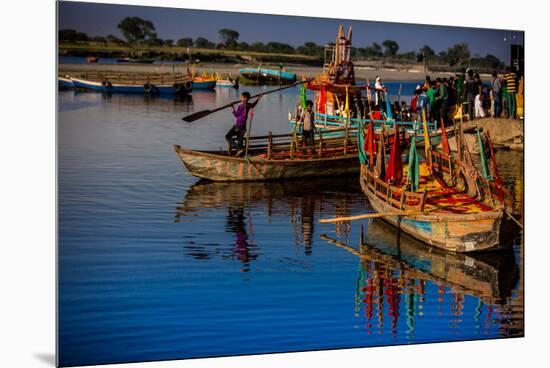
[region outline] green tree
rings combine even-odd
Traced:
[[[427,45],[425,45],[419,49],[421,55],[422,54],[426,57],[428,58],[434,56],[435,54],[434,50],[430,47]]]
[[[207,39],[202,37],[199,37],[195,39],[194,43],[195,47],[200,48],[214,48],[215,46],[215,44]]]
[[[177,46],[182,47],[192,47],[193,45],[193,39],[188,37],[186,38],[182,38],[177,41]]]
[[[88,37],[85,33],[76,31],[77,30],[71,29],[64,29],[59,31],[59,41],[64,42],[84,42],[88,41]]]
[[[220,29],[218,32],[223,43],[226,47],[231,48],[236,47],[239,36],[239,34],[237,31],[229,29]]]
[[[378,43],[374,43],[370,46],[365,48],[365,49],[364,53],[366,57],[380,57],[384,54],[382,52],[382,48]]]
[[[448,62],[449,66],[453,66],[457,65],[460,66],[467,65],[470,60],[470,52],[467,44],[463,43],[455,45],[447,50],[445,54],[442,56],[445,61]]]
[[[89,38],[89,41],[99,43],[106,44],[107,42],[106,38],[102,36],[96,36]]]
[[[163,45],[168,47],[172,47],[174,42],[174,41],[170,39],[166,39],[163,41]]]
[[[133,44],[145,41],[148,41],[157,38],[155,27],[151,21],[145,20],[138,17],[125,17],[118,25],[117,27],[121,32],[126,39],[129,44]]]
[[[397,42],[392,40],[386,40],[381,44],[383,45],[385,49],[384,54],[386,57],[394,57],[399,49],[399,46]]]
[[[249,48],[250,48],[250,50],[258,52],[262,52],[265,51],[265,47],[267,47],[261,42],[254,42],[256,43],[252,43]]]

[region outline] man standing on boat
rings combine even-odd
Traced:
[[[302,111],[299,122],[301,123],[302,127],[302,132],[303,142],[306,147],[306,153],[307,151],[307,147],[311,147],[312,154],[315,154],[314,131],[315,133],[314,117],[313,106],[313,102],[310,100],[306,100],[306,108]]]
[[[226,135],[225,138],[229,145],[229,150],[228,154],[231,155],[231,149],[237,149],[236,156],[239,156],[243,154],[243,140],[246,129],[247,120],[249,111],[254,108],[261,98],[261,96],[257,98],[255,102],[249,103],[250,93],[245,91],[241,94],[240,103],[236,110],[233,104],[233,115],[235,119],[235,123]]]

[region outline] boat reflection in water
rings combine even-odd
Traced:
[[[234,245],[230,255],[225,251],[214,246],[192,244],[185,246],[188,254],[198,259],[208,259],[217,254],[225,258],[237,259],[243,263],[243,271],[250,270],[250,262],[259,257],[259,249],[254,240],[254,228],[252,211],[260,211],[266,215],[269,222],[276,215],[288,217],[292,228],[294,242],[297,247],[303,247],[303,253],[308,256],[313,253],[313,236],[317,219],[315,214],[321,212],[336,213],[342,216],[348,215],[351,206],[368,206],[367,200],[360,195],[356,176],[349,178],[327,179],[321,178],[313,182],[309,180],[297,180],[278,182],[242,182],[232,183],[201,180],[189,188],[183,200],[176,208],[175,222],[192,221],[193,216],[201,216],[204,211],[210,209],[223,209],[227,210],[225,230],[234,234]],[[337,224],[336,232],[340,235],[349,237],[350,223]]]
[[[436,296],[439,310],[450,307],[455,320],[451,322],[451,327],[458,331],[464,310],[465,296],[474,296],[479,300],[473,316],[482,329],[499,320],[502,336],[523,336],[523,302],[512,298],[512,293],[518,282],[519,276],[518,269],[513,251],[479,254],[462,254],[452,253],[430,247],[408,235],[397,230],[381,219],[369,220],[366,233],[361,232],[359,248],[352,247],[343,242],[322,234],[321,238],[356,255],[360,261],[355,299],[356,317],[360,316],[362,308],[368,332],[381,331],[384,326],[384,315],[390,316],[392,333],[397,333],[399,317],[403,312],[406,316],[409,336],[413,340],[416,320],[422,313],[423,303],[435,304],[434,300],[426,301],[427,295]],[[428,286],[437,287],[437,291],[429,293],[425,290]],[[480,320],[484,304],[486,306],[485,321]]]

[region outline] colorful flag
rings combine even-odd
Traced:
[[[349,117],[349,101],[348,88],[346,85],[346,97],[344,110],[345,112],[345,116],[348,117]]]
[[[378,152],[376,158],[376,162],[375,173],[377,177],[382,179],[385,178],[385,149],[384,134],[385,136],[384,126],[382,126],[382,129],[378,146]]]
[[[384,92],[385,94],[386,110],[387,117],[389,121],[392,121],[393,119],[391,108],[390,104],[389,97],[386,92]]]
[[[366,147],[365,136],[363,126],[364,128],[363,123],[361,119],[359,119],[358,128],[358,141],[359,159],[361,164],[366,164],[367,160],[365,149]]]
[[[416,147],[416,139],[414,133],[411,139],[411,144],[409,149],[408,166],[407,180],[411,187],[411,191],[416,191],[419,186],[419,162],[418,155]]]
[[[442,140],[442,147],[445,153],[448,155],[450,154],[450,148],[446,132],[446,129],[444,123],[444,119],[441,119]]]
[[[387,167],[386,172],[385,180],[390,183],[396,184],[400,183],[402,179],[402,163],[400,142],[399,125],[395,123],[395,130],[393,143],[391,148],[390,157]]]
[[[307,98],[306,93],[306,89],[305,84],[302,84],[301,87],[301,104],[302,110],[305,110],[306,108],[306,102]]]
[[[478,126],[477,130],[477,134],[479,150],[481,164],[482,174],[485,179],[491,179],[488,169],[485,154],[485,149],[482,140],[479,128]]]
[[[320,92],[319,102],[318,109],[321,114],[325,114],[326,112],[326,90],[324,86],[322,86]]]
[[[374,160],[375,152],[376,148],[374,132],[374,124],[371,116],[370,122],[368,127],[367,136],[365,144],[365,149],[369,156],[369,168],[373,168],[375,163]]]

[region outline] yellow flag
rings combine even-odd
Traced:
[[[348,92],[348,88],[346,85],[346,96],[345,107],[345,111],[346,117],[349,116],[349,99]]]

